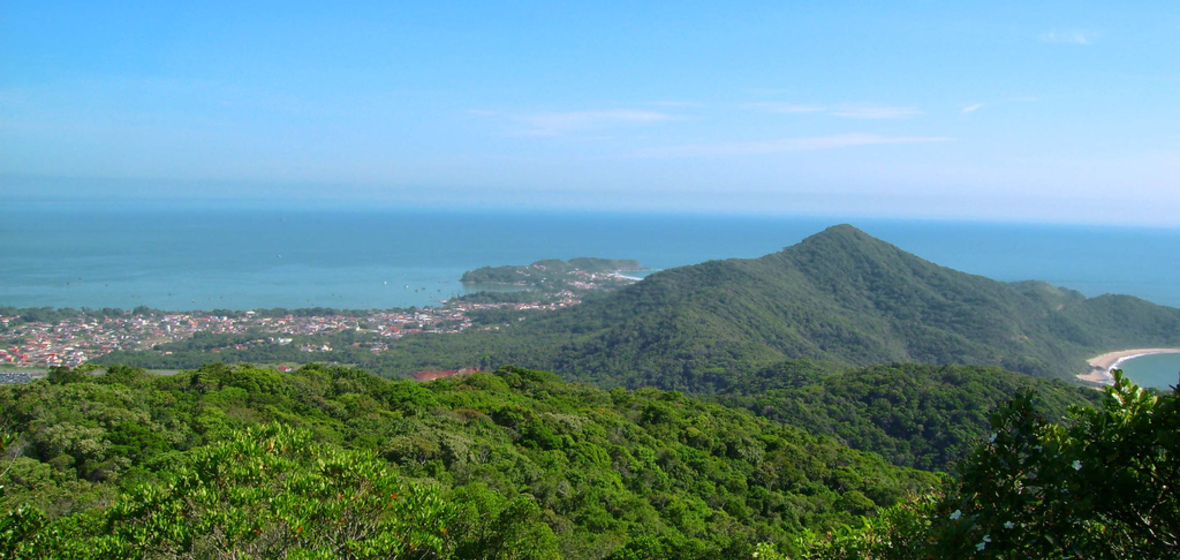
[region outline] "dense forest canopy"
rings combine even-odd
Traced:
[[[182,551],[198,555],[202,547],[260,555],[297,550],[317,554],[375,557],[413,545],[450,557],[484,557],[490,541],[536,539],[537,556],[505,550],[504,557],[631,558],[671,551],[683,559],[746,556],[759,541],[781,541],[803,529],[826,531],[935,487],[938,478],[744,412],[658,390],[608,391],[562,382],[552,374],[514,368],[423,383],[385,380],[354,369],[307,366],[292,374],[246,366],[212,366],[161,378],[129,367],[113,367],[100,377],[58,368],[45,381],[0,388],[0,410],[18,453],[6,461],[0,510],[10,511],[1,545],[34,557],[33,548],[60,552],[98,547],[116,556],[155,558]],[[339,525],[353,531],[347,540],[334,533]]]
[[[0,555],[16,558],[176,558],[180,557],[407,558],[576,558],[641,559],[751,558],[880,559],[1058,557],[1166,558],[1179,553],[1180,507],[1175,498],[1180,417],[1175,393],[1144,392],[1118,376],[1098,406],[1073,406],[1067,424],[1046,416],[1044,398],[1031,386],[993,409],[988,430],[948,478],[888,464],[880,458],[745,412],[654,389],[607,391],[561,381],[553,374],[513,368],[422,383],[384,380],[353,369],[309,365],[294,374],[243,366],[214,365],[164,378],[129,367],[113,367],[100,376],[59,367],[43,381],[0,388]],[[853,375],[935,375],[934,387],[971,372],[895,366],[864,370]]]
[[[815,362],[786,361],[745,376],[714,398],[720,403],[745,409],[789,425],[800,426],[817,435],[829,435],[854,448],[877,453],[895,464],[929,470],[948,470],[966,455],[989,432],[989,412],[1022,393],[1036,393],[1039,411],[1048,418],[1063,419],[1071,406],[1093,405],[1101,394],[1096,391],[1006,371],[996,367],[900,364],[841,369]]]

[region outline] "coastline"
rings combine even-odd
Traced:
[[[651,273],[651,269],[638,269],[634,270],[625,270],[615,271],[609,274],[617,278],[635,281],[641,281],[646,277],[631,276],[626,273],[647,272]]]
[[[1122,362],[1148,355],[1170,353],[1180,353],[1180,348],[1145,348],[1143,349],[1133,349],[1110,352],[1097,356],[1088,360],[1091,368],[1087,373],[1076,375],[1080,380],[1103,385],[1110,385],[1114,383],[1110,371],[1117,368]]]

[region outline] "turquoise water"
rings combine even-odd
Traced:
[[[1162,304],[1180,307],[1180,258],[1180,230],[920,222],[804,217],[785,218],[717,216],[559,213],[336,212],[61,209],[7,205],[0,209],[0,305],[74,307],[132,307],[141,305],[170,310],[284,307],[382,308],[431,305],[466,290],[458,281],[463,271],[487,265],[523,264],[546,258],[600,257],[636,259],[650,268],[661,269],[730,257],[755,257],[777,251],[831,225],[847,222],[935,263],[1005,281],[1040,279],[1094,296],[1110,292],[1135,295]]]
[[[1152,387],[1162,389],[1166,389],[1177,384],[1180,377],[1180,354],[1153,354],[1122,362],[1120,366],[1127,378],[1144,387]]]

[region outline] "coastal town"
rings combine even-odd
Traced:
[[[495,329],[493,325],[479,325],[471,316],[474,312],[496,310],[523,312],[556,310],[581,303],[580,297],[572,291],[563,290],[540,300],[524,303],[475,303],[461,300],[449,301],[440,306],[400,310],[374,310],[321,315],[293,312],[277,316],[264,312],[248,311],[219,314],[200,312],[127,311],[121,316],[97,316],[81,313],[55,321],[26,321],[20,315],[0,316],[0,365],[36,368],[63,366],[75,367],[114,351],[141,351],[192,338],[200,333],[219,335],[258,335],[233,346],[240,350],[248,344],[292,345],[298,337],[303,339],[302,350],[307,352],[330,351],[330,347],[306,340],[309,336],[334,334],[350,331],[374,335],[380,340],[396,339],[420,333],[451,334],[474,328]],[[370,347],[378,353],[386,348],[382,342],[373,342]],[[28,378],[16,374],[12,382]]]

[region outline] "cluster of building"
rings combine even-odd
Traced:
[[[0,335],[0,363],[36,366],[75,366],[95,357],[117,350],[149,348],[154,344],[169,340],[167,330],[157,327],[157,320],[149,316],[128,315],[123,317],[99,319],[80,315],[53,323],[43,322],[21,323],[18,317],[0,317],[0,324],[7,329]]]
[[[374,333],[384,338],[397,338],[414,333],[458,333],[475,325],[467,314],[482,309],[551,310],[577,304],[581,301],[571,292],[563,292],[551,303],[489,303],[445,302],[443,306],[406,311],[369,311],[357,315],[265,316],[249,310],[234,317],[199,313],[133,314],[99,318],[80,314],[54,323],[20,321],[18,317],[0,317],[0,364],[43,367],[58,366],[76,366],[102,355],[119,350],[135,351],[151,349],[158,345],[188,339],[199,333],[222,334],[266,333],[265,337],[246,343],[291,344],[296,336],[316,336],[351,331]],[[331,351],[323,342],[304,342],[301,346],[308,352]],[[379,342],[372,345],[373,352],[384,351],[388,346]]]

